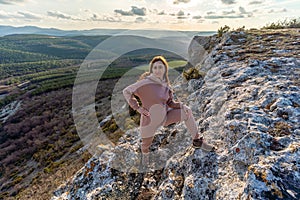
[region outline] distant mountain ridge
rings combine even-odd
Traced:
[[[129,31],[128,29],[101,29],[79,30],[64,30],[53,28],[42,28],[34,26],[30,26],[16,27],[12,26],[0,25],[0,36],[10,35],[15,34],[41,34],[45,35],[62,36],[67,36],[88,35],[113,35],[124,32]],[[215,31],[178,31],[164,30],[163,32],[171,33],[172,32],[180,32],[184,34],[191,35],[211,35],[215,33]],[[146,31],[150,31],[148,30],[134,30],[137,34],[141,34],[141,32]],[[151,30],[154,32],[159,32],[162,30]]]
[[[0,25],[0,36],[2,36],[14,34],[41,34],[59,36],[63,36],[84,35],[110,35],[118,33],[124,31],[126,31],[126,29],[101,29],[81,30],[62,30],[54,28],[42,28],[34,26],[25,26],[21,27],[7,26]]]

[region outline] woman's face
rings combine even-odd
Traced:
[[[154,63],[152,67],[152,72],[154,76],[161,79],[162,81],[164,76],[164,75],[166,71],[166,68],[164,64],[162,63],[164,62],[158,61]]]

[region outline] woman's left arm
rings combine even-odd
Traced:
[[[175,102],[173,98],[173,93],[170,89],[169,92],[169,99],[167,100],[167,104],[170,108],[179,109],[183,107],[183,104],[180,102]]]

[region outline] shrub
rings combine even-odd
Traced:
[[[275,22],[270,23],[263,27],[263,29],[276,29],[293,28],[300,28],[300,18],[296,19],[296,18],[292,19],[289,19],[291,20],[286,19],[282,21],[279,21],[275,23]]]
[[[205,74],[204,72],[200,72],[199,70],[194,67],[192,67],[183,72],[183,74],[182,74],[184,78],[188,81],[192,79],[198,79],[202,77],[202,79]]]
[[[245,31],[245,26],[241,26],[243,27],[240,27],[234,30],[240,32],[242,31]]]
[[[225,25],[224,27],[220,27],[218,30],[218,37],[222,37],[223,35],[224,34],[228,32],[229,32],[230,28],[229,26]]]

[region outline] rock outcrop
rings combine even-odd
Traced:
[[[153,152],[161,153],[159,165],[152,170],[134,173],[132,167],[129,172],[114,169],[113,165],[116,160],[129,163],[133,160],[138,160],[139,140],[138,130],[134,129],[126,132],[115,149],[111,151],[106,151],[99,156],[95,156],[71,179],[54,192],[53,200],[62,199],[194,199],[300,199],[300,81],[300,38],[299,29],[291,30],[265,31],[259,30],[243,31],[226,33],[221,39],[201,39],[202,45],[207,52],[206,57],[200,59],[196,56],[202,56],[203,52],[191,47],[189,51],[197,68],[206,73],[205,78],[195,79],[186,82],[180,77],[174,85],[175,93],[190,106],[199,124],[199,128],[207,140],[218,147],[217,152],[207,152],[191,147],[191,138],[183,123],[164,128],[158,130],[151,148]],[[115,155],[122,148],[126,153],[123,158]],[[193,42],[198,42],[196,37]]]

